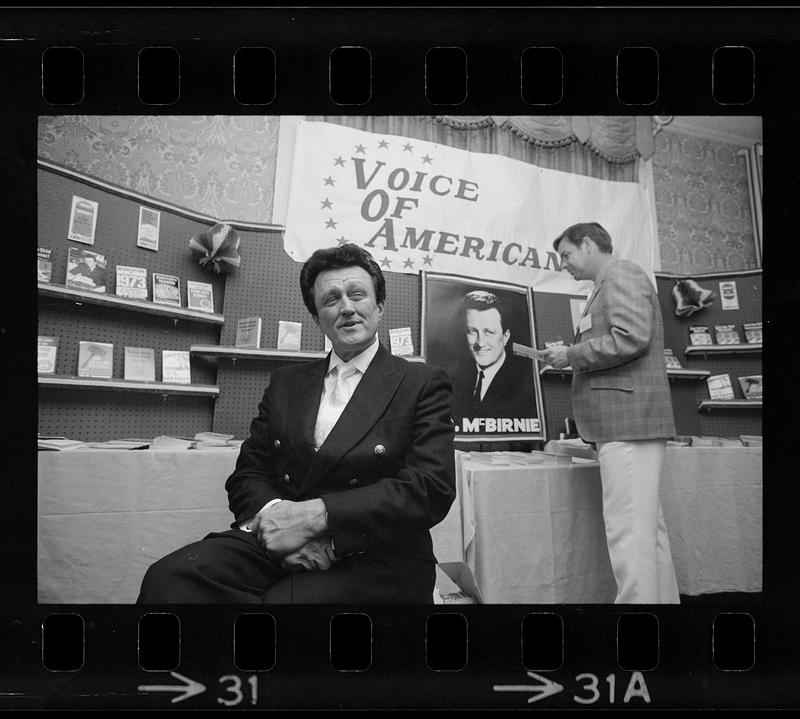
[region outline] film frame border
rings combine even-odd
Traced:
[[[10,36],[0,46],[0,88],[7,101],[0,121],[6,133],[4,173],[13,222],[26,236],[35,232],[35,116],[75,111],[100,114],[290,114],[305,112],[355,114],[327,98],[323,83],[303,82],[310,77],[321,77],[322,57],[343,43],[330,13],[349,12],[356,46],[380,48],[372,54],[372,77],[393,77],[390,89],[378,84],[362,110],[371,114],[432,114],[444,108],[429,104],[420,86],[420,57],[428,46],[465,46],[470,70],[467,100],[453,108],[468,115],[486,111],[517,113],[623,114],[610,73],[582,75],[575,68],[588,60],[603,65],[620,47],[667,47],[659,56],[659,98],[647,109],[658,114],[756,114],[764,116],[765,144],[770,147],[766,184],[765,227],[789,237],[788,219],[780,209],[794,205],[792,125],[797,118],[797,84],[788,29],[797,12],[746,8],[707,9],[680,16],[681,10],[585,9],[510,10],[461,9],[456,23],[447,7],[422,12],[425,23],[402,10],[253,9],[239,14],[231,37],[215,38],[212,10],[147,10],[78,10],[48,28],[46,10],[3,10]],[[431,672],[420,660],[420,625],[436,608],[347,608],[371,616],[374,637],[391,636],[397,645],[381,645],[383,657],[364,672],[339,676],[320,647],[327,619],[346,608],[272,607],[280,639],[282,622],[288,622],[309,652],[268,671],[270,689],[259,708],[397,708],[405,700],[411,708],[524,708],[526,695],[488,693],[488,684],[528,680],[516,649],[520,621],[531,612],[559,614],[566,626],[565,664],[549,676],[553,682],[594,669],[599,681],[619,669],[610,639],[620,608],[604,606],[501,605],[457,608],[469,623],[469,663],[462,672]],[[3,589],[4,685],[0,703],[19,708],[168,708],[167,699],[137,695],[134,685],[144,683],[134,654],[124,638],[134,638],[140,612],[135,606],[49,606],[36,604],[36,514],[35,455],[24,443],[33,426],[7,414],[6,436],[16,441],[8,457],[9,499],[4,505],[3,530],[16,570]],[[800,702],[790,680],[797,675],[797,660],[790,648],[798,635],[792,600],[796,587],[789,560],[797,554],[797,535],[782,507],[791,506],[796,488],[775,484],[765,491],[763,600],[747,610],[756,620],[756,666],[749,672],[718,675],[709,654],[708,623],[729,608],[657,608],[661,637],[691,637],[670,650],[647,679],[654,699],[649,708],[788,708]],[[186,630],[179,673],[202,680],[237,674],[225,652],[230,639],[224,630],[242,610],[222,607],[210,612],[197,608],[176,609]],[[546,109],[524,103],[508,68],[521,47],[559,46],[566,76],[575,79],[560,102]],[[131,67],[131,47],[176,47],[183,67],[180,101],[162,108],[141,105],[126,70],[120,83],[119,70]],[[231,93],[230,56],[237,46],[273,46],[279,69],[275,101],[264,107],[242,109]],[[720,106],[712,97],[708,74],[697,70],[716,48],[742,45],[755,51],[755,99],[739,107]],[[47,46],[81,46],[87,69],[85,94],[76,107],[48,106],[41,98],[40,58]],[[82,615],[86,641],[83,667],[75,673],[47,672],[35,642],[46,615],[72,612]],[[36,296],[27,283],[28,259],[19,252],[6,266],[14,276],[5,287],[5,306],[15,310],[4,326],[6,336],[23,348],[35,323]],[[763,268],[777,287],[793,282],[791,248],[781,247],[782,264],[767,261]],[[766,316],[776,317],[795,308],[796,294],[765,291]],[[784,454],[768,449],[765,466],[775,482],[791,473]],[[772,448],[791,447],[790,428],[767,415]],[[3,357],[7,376],[26,377],[33,353]],[[37,388],[31,380],[11,388],[12,407],[30,406]],[[580,708],[563,692],[541,703],[542,708]],[[176,708],[221,707],[209,692]],[[386,684],[387,677],[414,691],[401,697]],[[586,41],[577,18],[591,22],[595,35]],[[402,79],[396,70],[409,64],[417,70]],[[788,402],[798,398],[787,386]]]

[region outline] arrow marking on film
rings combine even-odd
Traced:
[[[493,690],[499,692],[524,692],[534,694],[526,702],[533,703],[539,700],[558,693],[564,690],[564,687],[560,684],[535,673],[529,671],[526,675],[540,682],[540,684],[521,685],[494,685]]]
[[[170,672],[171,676],[179,681],[183,682],[183,685],[142,685],[138,686],[138,691],[149,692],[178,692],[181,694],[171,699],[171,703],[176,703],[192,696],[197,695],[205,691],[206,687],[200,683],[183,676],[176,672]]]

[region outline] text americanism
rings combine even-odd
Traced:
[[[453,233],[444,230],[400,225],[404,212],[419,206],[420,197],[425,193],[440,197],[449,196],[465,202],[477,202],[479,195],[479,184],[474,181],[421,171],[411,171],[403,167],[396,167],[386,174],[384,161],[376,161],[368,176],[365,158],[352,157],[357,189],[368,190],[378,176],[385,178],[386,187],[393,192],[419,193],[391,197],[388,190],[377,186],[367,193],[361,203],[360,214],[365,221],[372,222],[383,220],[379,228],[364,245],[369,248],[379,247],[387,251],[396,252],[402,249],[412,249],[446,255],[472,256],[478,260],[555,271],[561,271],[560,257],[553,251],[547,251],[543,264],[538,249],[515,242],[506,242]]]

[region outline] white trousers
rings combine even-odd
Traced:
[[[603,491],[603,512],[608,549],[617,587],[616,603],[663,604],[679,604],[679,595],[668,538],[659,496],[659,485],[666,445],[665,440],[638,440],[634,441],[616,441],[597,443]]]

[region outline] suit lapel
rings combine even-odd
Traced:
[[[315,426],[325,377],[329,364],[330,354],[323,361],[315,362],[303,367],[299,377],[298,386],[294,388],[294,395],[288,423],[289,435],[300,451],[301,456],[309,452],[313,453],[314,437]]]
[[[590,296],[588,298],[580,319],[581,319],[590,314],[590,310],[592,305],[595,301],[602,287],[605,277],[600,282],[594,289]],[[580,334],[581,334],[579,326],[574,335],[573,343],[577,341]]]
[[[301,486],[301,492],[307,490],[345,455],[374,425],[385,410],[395,393],[405,373],[392,367],[391,356],[382,345],[357,387],[351,399],[338,421],[317,453]],[[312,436],[316,413],[315,411],[312,418]]]

